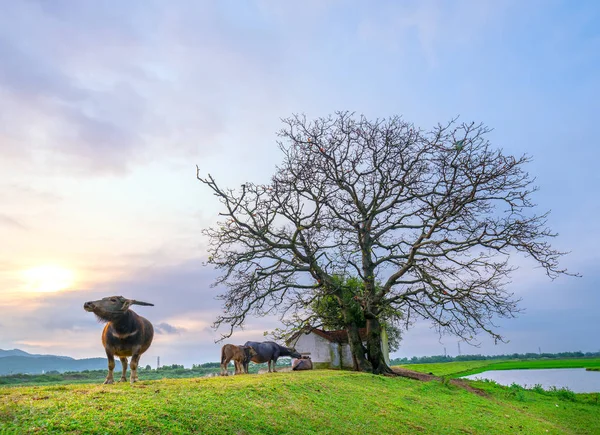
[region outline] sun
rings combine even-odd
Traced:
[[[23,273],[23,277],[28,291],[35,292],[56,292],[67,289],[73,286],[74,282],[74,273],[70,270],[66,268],[58,266],[51,266],[40,266],[25,270]]]

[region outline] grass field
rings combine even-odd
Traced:
[[[423,382],[399,377],[395,378],[343,371],[316,370],[312,371],[211,378],[142,381],[133,387],[128,384],[103,385],[87,384],[26,387],[0,387],[0,433],[87,434],[288,434],[490,434],[600,434],[600,405],[594,395],[573,395],[565,397],[532,391],[516,391],[490,383],[480,383],[488,395],[480,395],[443,381]]]
[[[426,364],[412,364],[402,365],[401,367],[425,373],[432,373],[437,376],[459,377],[479,373],[490,370],[532,369],[561,368],[581,368],[600,369],[600,358],[573,358],[571,359],[547,359],[525,360],[515,360],[503,361],[491,360]]]

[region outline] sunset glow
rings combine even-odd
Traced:
[[[65,290],[71,287],[74,283],[74,274],[71,270],[58,266],[39,266],[24,271],[23,274],[27,291],[36,292],[55,292]]]

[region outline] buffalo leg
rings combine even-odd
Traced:
[[[126,357],[120,357],[120,361],[122,366],[122,375],[120,379],[120,382],[125,382],[127,381],[126,374],[128,362]]]
[[[133,383],[138,381],[138,376],[137,372],[138,364],[141,356],[142,355],[138,353],[133,355],[130,362],[130,367],[131,371],[130,376],[130,383],[133,384]]]
[[[104,382],[104,384],[113,384],[114,382],[113,373],[115,366],[114,354],[107,352],[105,353],[107,354],[108,362],[108,374]]]
[[[227,367],[229,363],[229,361],[230,360],[226,359],[221,363],[221,376],[228,376]]]

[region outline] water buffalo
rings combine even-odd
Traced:
[[[306,370],[312,370],[313,368],[312,361],[309,356],[302,356],[302,357],[293,361],[292,368],[293,371]]]
[[[294,358],[301,358],[301,355],[292,348],[288,348],[280,345],[274,342],[260,342],[248,341],[243,345],[252,347],[257,354],[251,358],[251,361],[258,363],[268,362],[268,371],[271,372],[271,371],[275,372],[275,367],[277,359],[281,356],[290,356]],[[271,368],[271,362],[273,367]]]
[[[119,356],[122,367],[122,375],[120,381],[126,381],[127,357],[131,356],[130,366],[131,370],[130,379],[131,385],[138,380],[137,369],[140,357],[150,346],[154,332],[152,324],[148,320],[129,309],[131,305],[153,306],[153,304],[129,299],[119,296],[114,296],[84,303],[84,309],[89,312],[93,312],[100,322],[106,322],[102,335],[102,341],[108,360],[108,374],[104,384],[114,384],[113,372],[115,365],[114,355]]]
[[[239,346],[231,344],[227,344],[222,347],[221,356],[221,376],[228,376],[227,367],[230,361],[233,360],[235,367],[235,374],[248,374],[248,365],[251,358],[257,354],[251,346]]]
[[[227,367],[232,359],[235,366],[235,374],[238,375],[244,373],[248,373],[248,364],[251,358],[257,354],[250,346],[237,346],[234,344],[226,344],[221,349],[221,376],[227,376]]]

